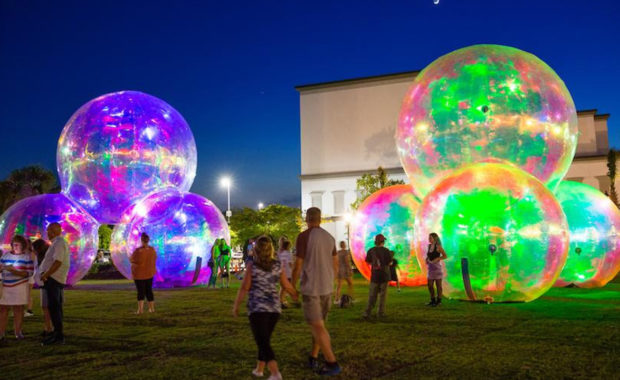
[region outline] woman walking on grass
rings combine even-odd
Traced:
[[[132,276],[136,285],[137,291],[138,308],[135,314],[143,314],[145,296],[148,302],[148,311],[152,313],[155,311],[154,297],[152,287],[153,278],[156,273],[156,260],[157,256],[154,248],[148,245],[150,238],[146,233],[142,233],[141,238],[142,245],[133,252],[130,259]]]
[[[249,295],[247,305],[250,324],[258,349],[258,359],[256,368],[252,372],[253,376],[262,377],[266,365],[271,373],[269,379],[274,380],[282,379],[270,341],[272,333],[279,318],[281,311],[280,299],[277,286],[278,282],[297,302],[299,296],[288,280],[285,273],[282,269],[280,262],[274,258],[274,249],[270,238],[262,235],[256,242],[254,249],[254,258],[247,263],[246,273],[234,303],[233,310],[233,316],[237,317],[239,306],[247,292]]]
[[[26,239],[20,235],[15,235],[11,241],[11,251],[3,254],[0,259],[0,272],[2,276],[2,294],[0,298],[0,343],[4,342],[5,331],[8,320],[9,307],[13,312],[15,337],[19,340],[25,339],[22,330],[22,325],[24,314],[24,305],[28,304],[29,288],[30,288],[29,279],[33,274],[34,270],[34,263],[30,255],[26,250],[28,245]]]
[[[428,267],[428,287],[431,299],[427,306],[438,306],[441,304],[442,292],[442,285],[443,271],[441,263],[441,260],[445,260],[447,256],[441,244],[441,241],[437,233],[429,233],[429,242],[426,260],[426,263]],[[437,295],[435,298],[435,286],[437,291]]]

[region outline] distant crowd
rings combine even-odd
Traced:
[[[345,307],[354,302],[351,255],[342,241],[337,251],[334,238],[320,226],[322,212],[313,206],[306,213],[307,229],[297,236],[294,257],[291,251],[291,242],[285,237],[279,238],[277,254],[271,238],[263,236],[250,240],[244,255],[245,269],[240,288],[234,301],[232,313],[237,318],[241,302],[247,297],[247,309],[251,330],[258,349],[257,364],[252,372],[253,376],[262,377],[267,367],[271,380],[282,379],[271,344],[271,337],[283,308],[287,308],[286,293],[296,302],[301,302],[304,318],[310,328],[312,343],[308,357],[308,367],[319,375],[336,375],[342,371],[332,348],[326,324],[331,305],[336,304]],[[22,328],[23,316],[33,315],[31,289],[35,283],[39,285],[45,324],[42,334],[42,345],[64,344],[63,321],[63,293],[69,269],[69,250],[59,223],[52,223],[46,228],[50,244],[41,239],[31,242],[18,234],[11,239],[11,250],[2,254],[0,261],[0,273],[2,277],[0,299],[0,343],[6,343],[5,333],[9,311],[13,310],[15,335],[18,340],[24,339]],[[375,246],[368,250],[365,260],[371,270],[368,301],[362,317],[369,320],[378,298],[377,318],[383,318],[386,312],[386,298],[388,283],[394,281],[399,292],[398,265],[393,252],[385,247],[386,238],[382,233],[374,237]],[[143,232],[140,245],[131,256],[131,271],[137,292],[138,307],[136,314],[144,313],[145,299],[148,312],[155,312],[154,294],[152,288],[157,256],[155,249],[149,245],[150,237]],[[439,236],[431,232],[426,260],[428,270],[429,306],[441,305],[443,269],[440,261],[446,258]],[[207,288],[215,288],[219,277],[221,287],[229,288],[232,251],[225,239],[217,239],[213,246],[208,266],[212,269]],[[347,285],[347,291],[341,294],[344,281]],[[323,355],[323,360],[319,360],[319,352]]]

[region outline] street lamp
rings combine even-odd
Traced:
[[[226,215],[228,223],[230,223],[230,217],[232,216],[232,212],[230,206],[230,193],[231,181],[230,177],[225,177],[221,178],[220,183],[221,186],[226,188],[227,190],[227,208]]]
[[[258,204],[258,209],[261,210],[264,208],[264,203],[260,202]]]

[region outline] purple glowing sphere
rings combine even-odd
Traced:
[[[0,244],[9,245],[12,238],[15,234],[23,235],[32,241],[38,238],[48,239],[46,230],[50,223],[58,222],[62,228],[62,235],[67,242],[70,250],[70,268],[68,273],[67,284],[71,285],[76,283],[87,274],[97,254],[98,242],[98,231],[99,225],[96,220],[78,205],[62,194],[44,194],[23,199],[10,207],[0,218]]]
[[[77,202],[101,223],[116,224],[125,209],[149,193],[169,187],[175,187],[183,191],[189,191],[195,177],[197,157],[195,141],[189,126],[179,112],[162,100],[144,93],[133,91],[124,91],[103,95],[90,101],[77,110],[65,125],[58,143],[57,156],[57,167],[63,191],[68,196]]]
[[[140,246],[140,235],[144,232],[150,236],[150,244],[157,251],[157,273],[154,278],[154,286],[162,288],[169,287],[185,287],[207,283],[211,273],[208,263],[211,256],[211,249],[216,239],[223,238],[230,242],[229,228],[224,217],[217,207],[209,200],[199,195],[183,192],[170,188],[149,195],[124,212],[120,224],[116,225],[112,234],[110,249],[113,262],[118,270],[126,277],[131,279],[131,265],[129,259],[134,250]]]

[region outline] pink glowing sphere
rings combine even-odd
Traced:
[[[409,185],[395,185],[380,190],[374,193],[361,204],[352,220],[349,230],[350,244],[353,260],[359,271],[366,279],[370,279],[370,267],[365,261],[367,251],[374,246],[374,237],[378,234],[383,234],[386,238],[385,247],[392,251],[400,269],[399,279],[402,286],[416,286],[426,283],[426,278],[419,264],[413,249],[414,223],[419,204]]]
[[[230,243],[230,234],[225,218],[219,210],[211,201],[197,194],[185,193],[171,188],[148,195],[124,212],[120,223],[116,225],[113,231],[110,246],[113,263],[124,276],[131,280],[131,268],[130,257],[134,250],[141,245],[140,236],[143,231],[150,236],[150,244],[157,252],[157,272],[154,278],[154,286],[159,288],[182,287],[206,284],[211,274],[211,269],[208,265],[211,254],[211,249],[216,239],[223,238]]]
[[[197,156],[194,138],[189,126],[179,112],[162,100],[144,93],[133,91],[124,91],[103,95],[90,101],[77,110],[65,125],[58,143],[57,166],[63,193],[77,202],[101,223],[116,224],[120,219],[121,213],[133,203],[150,193],[168,187],[175,187],[183,191],[189,191],[195,177]]]
[[[563,82],[549,66],[532,54],[511,47],[496,45],[476,45],[454,51],[437,59],[418,74],[403,100],[396,135],[396,144],[402,165],[417,195],[422,199],[442,178],[463,165],[494,158],[510,162],[538,178],[553,190],[569,169],[577,144],[578,121],[575,106],[568,90]]]
[[[13,205],[0,216],[0,242],[4,245],[10,245],[11,238],[16,234],[22,235],[33,241],[39,238],[48,239],[46,230],[49,224],[56,222],[62,226],[62,235],[68,244],[70,251],[70,267],[66,284],[72,285],[76,283],[87,274],[96,256],[98,247],[98,233],[99,225],[96,220],[78,205],[62,194],[44,194],[23,199]]]
[[[480,163],[466,166],[447,176],[425,197],[416,218],[415,227],[415,249],[423,270],[427,271],[426,258],[429,247],[429,234],[433,232],[438,234],[448,258],[443,261],[443,293],[450,298],[472,301],[501,302],[526,302],[536,299],[547,291],[557,279],[566,261],[569,242],[568,223],[560,205],[549,189],[533,176],[513,166],[494,163]]]

